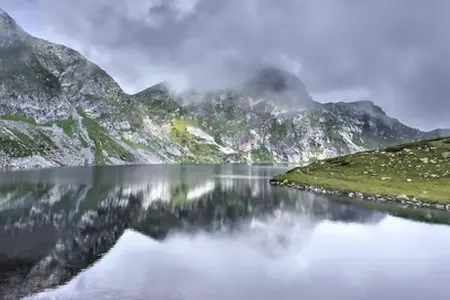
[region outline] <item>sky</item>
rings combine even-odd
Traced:
[[[409,125],[425,129],[450,126],[450,17],[450,1],[444,0],[189,0],[0,0],[0,7],[7,11],[29,33],[76,49],[102,67],[115,78],[126,92],[133,93],[164,80],[171,82],[176,89],[188,87],[222,87],[243,79],[257,68],[269,64],[295,73],[305,84],[315,100],[322,102],[350,101],[368,99],[379,105],[390,115]]]

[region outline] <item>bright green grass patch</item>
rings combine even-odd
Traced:
[[[394,196],[402,194],[428,202],[446,204],[450,203],[450,138],[442,138],[433,140],[422,141],[390,147],[383,150],[363,152],[319,161],[306,166],[293,169],[275,177],[279,180],[287,180],[295,183],[345,191]]]
[[[88,117],[82,109],[78,108],[77,110],[83,118],[83,124],[87,131],[91,140],[94,142],[94,151],[95,159],[97,164],[105,164],[109,159],[105,156],[104,151],[112,156],[120,158],[121,160],[130,162],[134,161],[134,156],[128,152],[110,136],[104,127],[103,127],[94,120]]]
[[[195,136],[188,132],[187,128],[188,126],[198,128],[200,128],[194,120],[186,119],[181,119],[175,118],[171,120],[171,124],[172,128],[170,134],[171,139],[175,142],[183,146],[190,142],[191,140],[196,138]]]
[[[171,124],[172,128],[170,134],[171,140],[180,145],[189,149],[192,154],[188,154],[184,155],[181,159],[182,163],[218,163],[223,161],[223,153],[218,149],[217,145],[207,143],[202,139],[196,136],[191,134],[187,129],[188,126],[194,127],[202,130],[200,126],[193,120],[189,119],[172,119]]]

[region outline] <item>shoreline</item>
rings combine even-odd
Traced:
[[[324,195],[342,196],[354,199],[358,199],[369,202],[375,202],[387,204],[406,205],[413,208],[432,209],[450,212],[450,204],[428,203],[416,198],[411,198],[404,194],[395,196],[391,195],[379,195],[357,192],[359,191],[347,191],[336,189],[332,189],[321,187],[308,185],[304,185],[285,179],[281,181],[274,178],[269,180],[269,184],[275,186],[282,186]]]

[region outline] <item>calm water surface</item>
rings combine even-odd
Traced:
[[[312,194],[282,187],[269,186],[268,181],[273,175],[283,172],[288,167],[229,165],[205,165],[199,166],[158,165],[152,166],[88,167],[51,169],[0,173],[0,299],[18,299],[29,295],[33,299],[297,299],[422,299],[426,296],[436,299],[448,299],[450,274],[450,226],[435,225],[394,217],[401,216],[447,224],[449,215],[440,212],[402,209],[374,204],[348,202],[352,200]]]

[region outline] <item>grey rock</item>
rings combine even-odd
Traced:
[[[408,195],[403,194],[399,195],[395,198],[399,201],[407,201],[411,199],[407,196]]]

